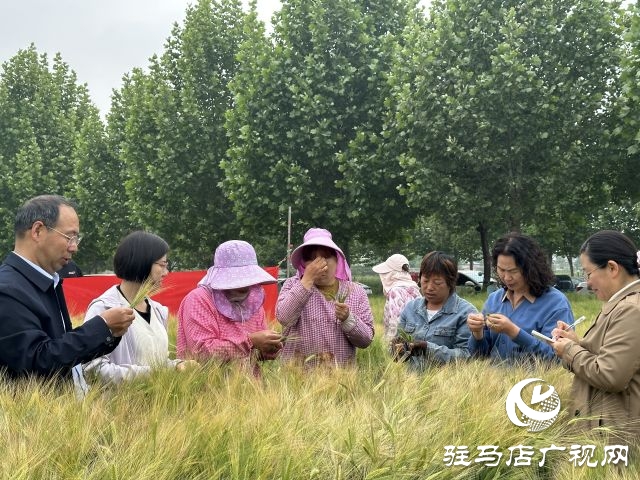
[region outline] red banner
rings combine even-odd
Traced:
[[[112,286],[119,283],[119,279],[114,275],[89,275],[89,276],[65,278],[63,282],[63,287],[67,304],[71,316],[84,315],[88,304]],[[198,282],[204,277],[206,271],[170,272],[163,282],[163,290],[152,298],[168,307],[171,314],[176,316],[180,304],[185,295],[196,287]],[[266,295],[264,307],[268,321],[275,321],[275,307],[278,293],[277,284],[263,286]],[[278,267],[262,267],[276,279],[278,274]]]

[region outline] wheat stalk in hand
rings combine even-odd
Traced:
[[[340,292],[340,291],[336,294],[335,301],[338,303],[345,303],[350,293],[352,285],[351,282],[349,282],[345,293],[345,291]]]
[[[129,300],[129,307],[133,308],[140,303],[147,297],[150,297],[154,295],[159,293],[162,289],[161,285],[151,279],[151,277],[147,277],[142,283],[136,294],[133,299]]]

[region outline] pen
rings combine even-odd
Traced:
[[[570,325],[569,324],[568,329],[573,328],[586,319],[586,316],[583,315],[576,320]]]
[[[574,321],[572,324],[568,325],[567,329],[565,331],[575,327],[577,325],[586,319],[586,316],[583,315]],[[557,336],[554,336],[553,338],[554,342],[557,338]]]

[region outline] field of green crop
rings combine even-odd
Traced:
[[[420,375],[406,371],[405,365],[392,362],[381,343],[379,331],[372,346],[359,352],[357,367],[345,369],[320,368],[312,372],[275,361],[264,365],[262,379],[256,379],[232,365],[208,364],[189,372],[157,371],[148,378],[113,387],[94,386],[86,400],[77,402],[72,391],[34,383],[0,384],[0,478],[7,479],[494,479],[579,479],[640,478],[636,447],[629,447],[629,466],[600,465],[608,448],[617,443],[604,432],[577,432],[567,410],[572,375],[558,366],[516,367],[496,366],[481,360],[434,368]],[[534,434],[512,424],[505,413],[505,399],[513,384],[528,377],[540,377],[558,390],[563,407],[558,420],[550,428]],[[583,314],[593,321],[600,305],[594,298],[571,296],[576,317]],[[379,330],[384,301],[380,295],[370,298]],[[477,294],[469,299],[480,307],[485,297]],[[586,465],[598,461],[597,468]]]

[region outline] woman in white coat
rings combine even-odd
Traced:
[[[168,308],[145,296],[134,305],[135,319],[116,348],[109,354],[95,359],[84,365],[85,374],[94,374],[105,382],[119,382],[149,373],[153,368],[166,367],[182,370],[188,365],[180,359],[170,360],[168,354],[168,336],[167,332]],[[149,278],[159,289],[168,272],[168,243],[158,236],[144,231],[135,231],[125,237],[118,246],[114,256],[114,272],[121,281],[120,285],[114,285],[90,303],[84,319],[91,318],[110,308],[130,305],[135,299],[143,283]]]

